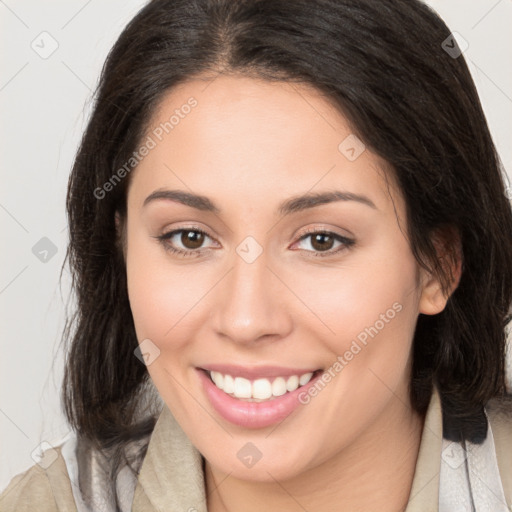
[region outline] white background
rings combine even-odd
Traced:
[[[1,346],[0,369],[0,489],[4,488],[13,476],[34,464],[31,454],[42,441],[58,444],[69,430],[60,409],[60,386],[62,375],[62,354],[58,351],[69,292],[69,275],[66,270],[59,289],[59,275],[66,249],[65,193],[69,172],[90,107],[90,100],[106,55],[124,26],[146,2],[139,0],[67,0],[42,2],[34,0],[0,0],[0,34],[3,50],[0,56],[1,161],[0,222],[3,235],[0,270]],[[510,137],[512,125],[512,0],[429,0],[430,4],[440,13],[452,31],[458,32],[469,44],[465,54],[479,91],[494,139],[509,175],[512,171],[512,147]],[[57,253],[44,263],[32,253],[32,247],[45,236],[56,246]],[[50,36],[39,36],[45,30],[58,44],[57,50],[44,60],[31,47],[46,37],[45,48],[50,48]]]

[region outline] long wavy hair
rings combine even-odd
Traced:
[[[95,193],[128,161],[138,147],[158,103],[175,86],[194,77],[233,73],[269,80],[308,84],[323,92],[351,123],[354,132],[371,150],[388,162],[405,199],[410,247],[419,264],[439,276],[445,290],[449,288],[451,273],[437,258],[433,239],[438,230],[448,228],[460,236],[462,260],[461,281],[442,312],[433,316],[419,315],[414,336],[412,377],[410,388],[412,405],[418,412],[426,411],[434,383],[438,387],[442,401],[445,438],[481,442],[487,434],[483,407],[489,399],[505,395],[505,329],[512,299],[512,214],[504,183],[504,174],[469,70],[446,25],[434,11],[417,0],[152,0],[132,19],[113,46],[104,65],[94,99],[94,106],[70,175],[66,205],[69,224],[69,244],[65,262],[69,261],[77,308],[64,329],[66,357],[62,394],[64,410],[71,427],[82,437],[102,449],[114,449],[114,467],[126,442],[146,437],[153,429],[157,408],[140,410],[150,386],[147,369],[133,353],[138,345],[128,298],[126,274],[121,244],[116,234],[115,213],[125,219],[129,174],[106,194]]]

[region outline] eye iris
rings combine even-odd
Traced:
[[[333,238],[327,234],[322,233],[318,233],[313,236],[312,237],[312,246],[316,249],[321,251],[324,250],[328,250],[332,248],[333,240]],[[327,248],[326,245],[322,245],[323,242],[324,244],[327,238],[328,241]],[[319,243],[320,241],[320,245],[316,245]]]
[[[201,247],[204,241],[204,234],[196,231],[183,231],[181,237],[181,241],[186,248],[191,249],[195,249]]]

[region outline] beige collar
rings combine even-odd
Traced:
[[[439,393],[435,387],[426,414],[417,462],[408,504],[405,512],[438,512],[439,494],[439,483],[441,459],[442,441],[442,413]]]

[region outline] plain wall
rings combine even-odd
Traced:
[[[60,389],[63,359],[58,349],[66,312],[65,306],[69,293],[69,276],[66,270],[59,289],[59,275],[66,249],[65,191],[72,162],[89,113],[90,100],[106,55],[124,26],[146,2],[138,0],[111,0],[107,2],[71,1],[0,1],[0,35],[4,49],[0,56],[0,94],[2,155],[0,201],[0,219],[3,236],[0,276],[0,302],[2,325],[0,369],[0,489],[4,488],[13,476],[35,464],[30,454],[44,441],[57,446],[69,430],[60,409]],[[509,176],[512,171],[512,145],[510,139],[512,124],[512,32],[512,3],[507,0],[429,0],[430,4],[440,13],[451,29],[462,35],[469,45],[464,54],[476,82],[493,136]]]

